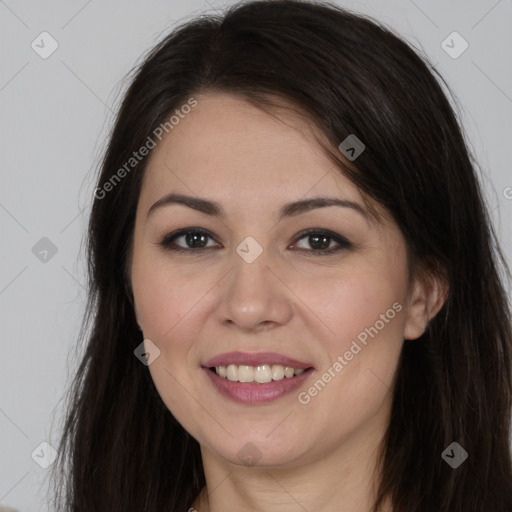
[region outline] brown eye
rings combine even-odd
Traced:
[[[199,228],[190,229],[176,231],[166,236],[160,243],[165,249],[180,252],[201,251],[205,249],[212,248],[207,246],[208,240],[212,236],[206,231]],[[183,240],[182,245],[177,245],[175,241],[181,239]]]
[[[305,248],[299,248],[299,250],[305,250],[316,255],[330,254],[331,253],[337,252],[343,249],[347,249],[352,247],[351,243],[343,237],[328,231],[316,230],[314,229],[303,232],[298,240],[306,239],[306,244],[314,250],[303,249]],[[337,246],[330,248],[332,242],[336,242]]]
[[[161,246],[170,251],[184,253],[195,253],[202,252],[208,249],[219,248],[219,244],[215,243],[212,245],[208,246],[208,239],[213,239],[212,235],[206,230],[199,228],[188,228],[177,231],[165,236],[160,243]],[[345,249],[349,249],[353,247],[351,243],[343,237],[329,231],[314,229],[301,233],[298,241],[306,239],[306,244],[310,247],[297,247],[298,250],[316,255],[327,255],[335,253]],[[175,242],[180,239],[182,240],[179,245]],[[333,241],[336,245],[332,247]]]

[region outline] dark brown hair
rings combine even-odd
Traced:
[[[443,90],[443,80],[419,53],[379,22],[326,3],[278,0],[249,2],[230,7],[223,15],[202,16],[179,26],[150,52],[138,69],[123,100],[102,165],[97,187],[103,187],[163,121],[192,96],[209,90],[233,93],[260,107],[273,98],[285,98],[306,114],[335,147],[352,133],[365,143],[366,149],[350,166],[333,154],[341,169],[366,195],[381,204],[401,228],[412,261],[433,274],[446,277],[450,291],[442,309],[419,340],[404,342],[395,383],[391,418],[382,449],[377,511],[386,496],[391,498],[395,512],[509,512],[512,508],[512,478],[510,442],[512,334],[506,293],[499,270],[507,271],[482,197],[473,161],[455,114]],[[134,357],[133,350],[143,341],[135,320],[127,266],[140,187],[147,159],[143,160],[92,207],[88,236],[90,297],[81,336],[87,343],[70,395],[57,472],[62,476],[54,507],[72,512],[109,511],[186,511],[205,484],[199,446],[164,405],[155,388],[147,368]],[[456,440],[470,455],[458,469],[453,469],[441,458],[442,451]]]

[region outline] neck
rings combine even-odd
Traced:
[[[338,512],[370,512],[374,503],[380,474],[378,467],[378,457],[380,444],[383,434],[382,428],[367,426],[371,431],[354,433],[338,447],[309,459],[305,456],[298,460],[285,466],[261,467],[246,467],[230,463],[202,446],[203,465],[205,472],[206,486],[194,503],[190,512],[223,512],[227,510],[244,510],[252,512],[283,512],[313,510],[320,512],[336,510]],[[390,502],[386,502],[379,512],[391,512]]]

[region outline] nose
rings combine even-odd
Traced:
[[[279,271],[280,267],[275,261],[271,261],[268,251],[264,251],[254,260],[246,259],[235,252],[233,256],[233,267],[226,277],[220,306],[218,312],[221,322],[246,332],[255,332],[269,329],[288,323],[293,315],[293,293],[286,284],[284,277]]]

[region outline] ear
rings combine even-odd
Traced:
[[[404,332],[404,338],[411,340],[419,338],[425,331],[429,323],[441,309],[447,298],[449,289],[447,280],[439,276],[435,276],[426,273],[414,279],[413,285],[408,300],[407,307],[406,320]]]

